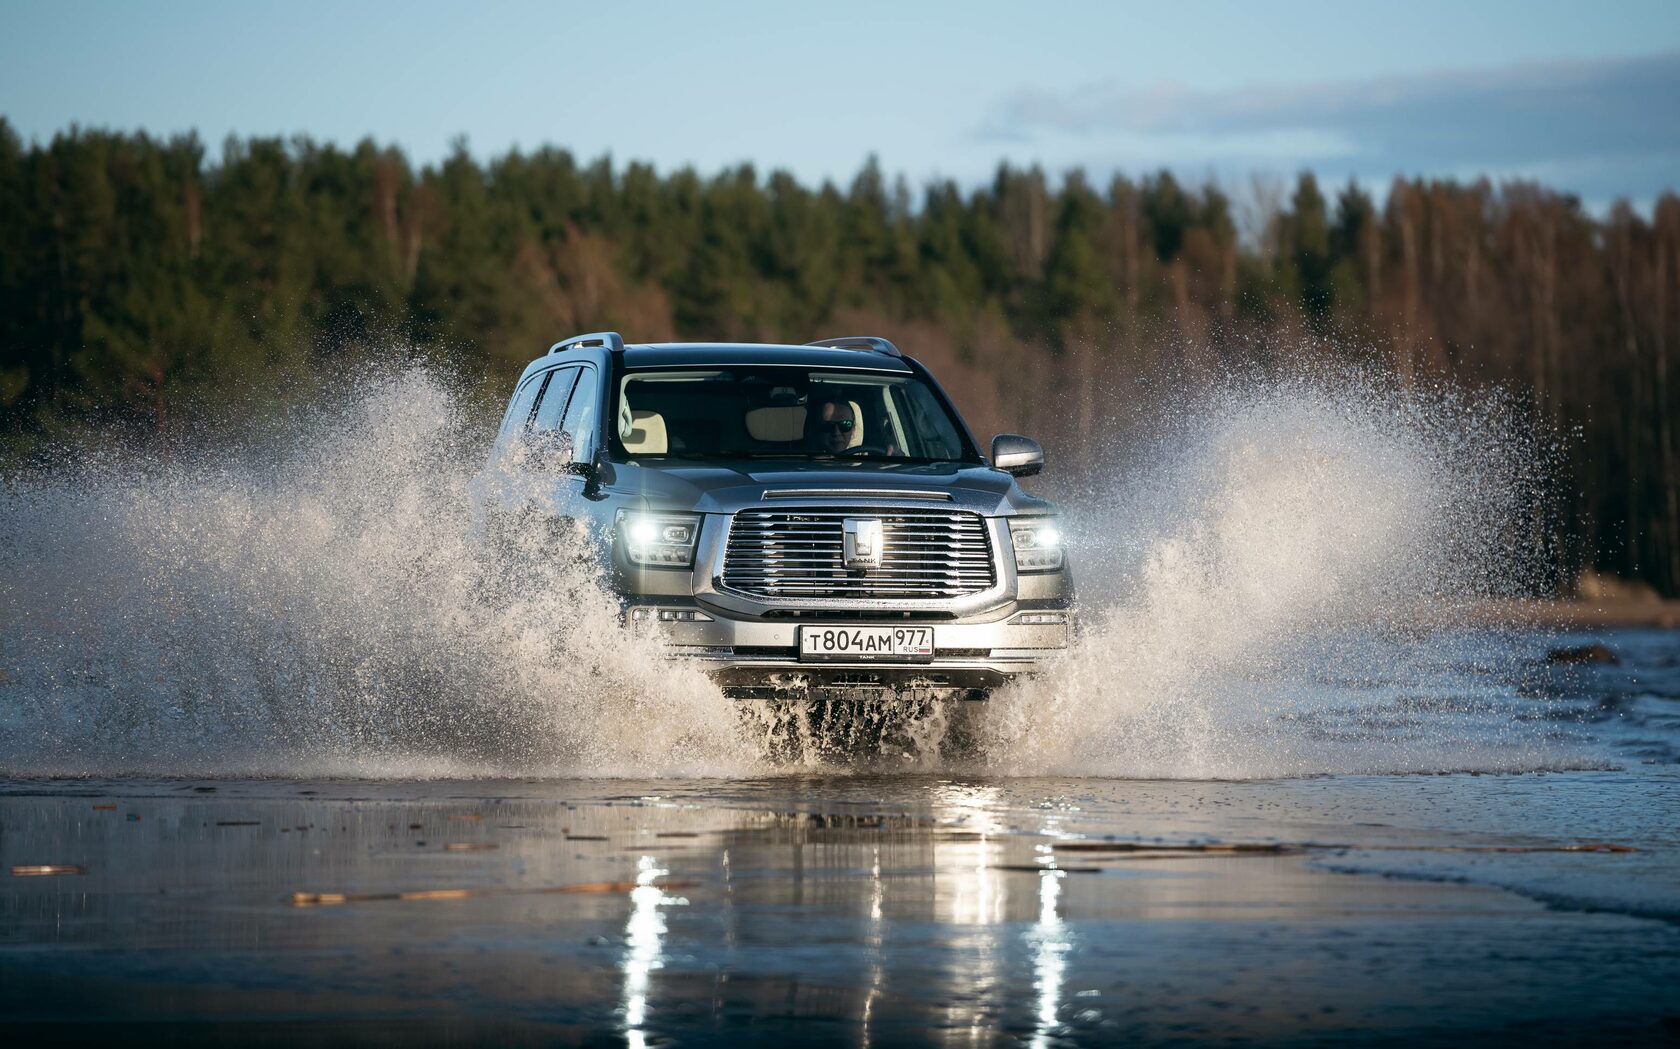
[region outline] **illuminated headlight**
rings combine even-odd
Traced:
[[[627,557],[633,564],[679,567],[692,565],[701,517],[694,515],[646,513],[620,510],[616,519],[616,533],[622,540]]]
[[[1050,518],[1012,519],[1009,524],[1018,572],[1039,572],[1060,570],[1063,565],[1063,538],[1056,522]]]

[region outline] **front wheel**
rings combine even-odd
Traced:
[[[959,699],[918,697],[886,692],[855,698],[785,698],[742,700],[738,703],[750,734],[759,740],[763,756],[776,764],[814,766],[834,762],[902,765],[929,765],[972,754],[974,717],[985,704]]]

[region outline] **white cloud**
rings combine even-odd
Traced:
[[[1447,174],[1474,171],[1523,176],[1567,174],[1586,195],[1647,194],[1680,181],[1680,54],[1591,62],[1549,62],[1335,82],[1276,84],[1229,91],[1199,91],[1168,83],[1142,89],[1108,81],[1065,90],[1025,87],[997,101],[975,132],[980,142],[1013,142],[1049,155],[1100,155],[1147,166],[1230,165],[1323,167],[1380,179],[1399,173]]]

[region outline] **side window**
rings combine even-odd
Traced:
[[[537,405],[531,426],[532,432],[547,432],[559,429],[567,404],[571,397],[574,384],[580,370],[576,365],[555,370]]]
[[[532,408],[547,382],[548,375],[544,373],[533,376],[517,389],[509,405],[498,435],[506,437],[522,429],[530,416]]]
[[[579,377],[576,389],[565,412],[561,429],[571,437],[574,450],[574,461],[584,462],[594,457],[598,425],[599,392],[597,386],[595,369],[591,367],[578,368]]]
[[[906,402],[904,406],[912,422],[912,429],[919,438],[920,447],[905,450],[906,454],[935,459],[957,459],[961,455],[962,441],[947,415],[939,406],[930,390],[920,382],[902,384],[898,388],[898,395]]]

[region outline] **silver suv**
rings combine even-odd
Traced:
[[[1025,492],[1015,479],[1039,473],[1045,458],[1037,442],[1011,433],[993,438],[989,462],[932,374],[883,338],[838,338],[807,344],[625,344],[618,333],[595,333],[560,342],[524,369],[501,424],[492,460],[532,481],[517,490],[547,492],[546,513],[584,519],[622,599],[627,629],[659,636],[672,656],[698,661],[730,696],[852,698],[876,694],[978,699],[1065,648],[1071,627],[1073,587],[1053,506]],[[530,507],[498,519],[529,522]]]

